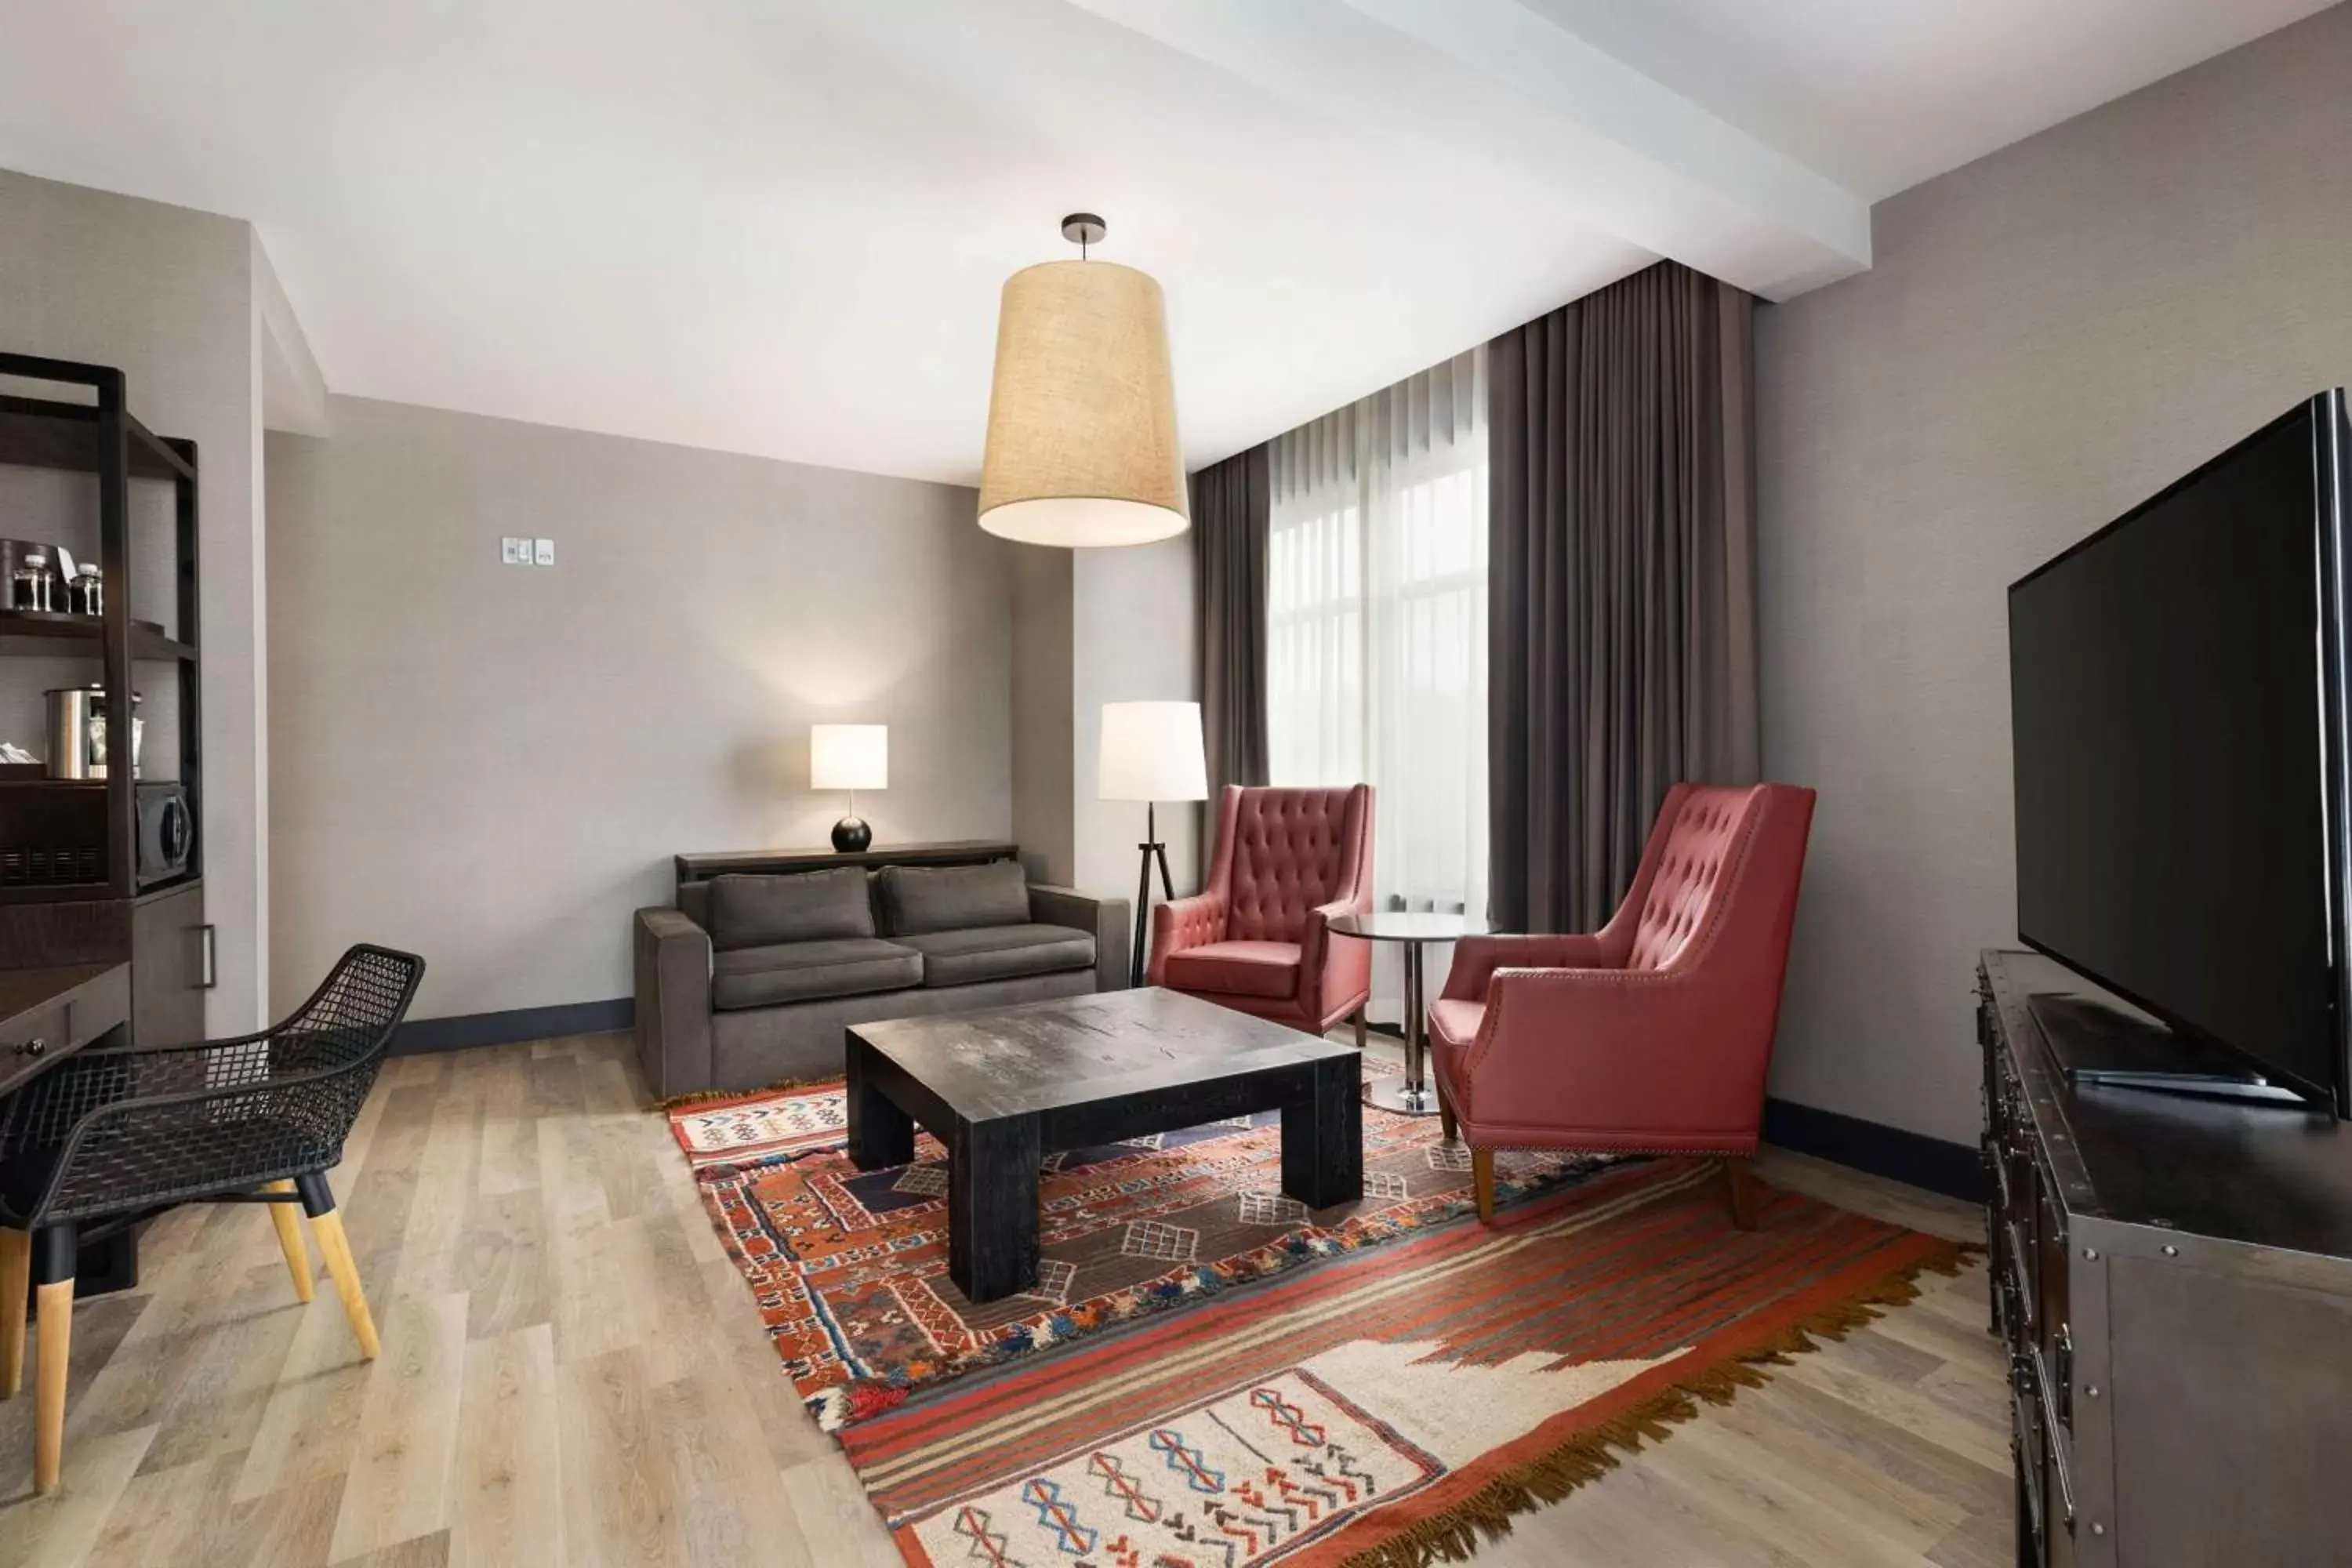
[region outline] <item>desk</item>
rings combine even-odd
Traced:
[[[130,964],[100,963],[21,969],[0,968],[0,1095],[9,1094],[67,1056],[128,1023],[130,1008]]]
[[[0,968],[0,1098],[10,1094],[77,1051],[98,1042],[117,1043],[127,1035],[131,1000],[131,968],[127,963],[115,962],[27,968]],[[136,1285],[136,1235],[129,1228],[86,1247],[77,1276],[77,1296],[89,1296]]]

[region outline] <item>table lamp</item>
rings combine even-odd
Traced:
[[[811,788],[819,791],[843,790],[849,793],[849,812],[832,827],[832,843],[838,853],[856,853],[866,849],[873,840],[870,826],[856,816],[855,794],[860,789],[876,790],[887,788],[887,726],[877,724],[814,724],[810,729]]]
[[[1157,863],[1164,898],[1174,897],[1163,847],[1156,833],[1156,803],[1202,801],[1208,797],[1200,705],[1191,701],[1132,701],[1102,705],[1097,795],[1104,800],[1143,801],[1147,808],[1146,839],[1139,846],[1142,856],[1136,910],[1136,933],[1131,958],[1131,984],[1139,987],[1144,982],[1152,867]]]

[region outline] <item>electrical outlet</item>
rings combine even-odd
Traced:
[[[554,541],[547,538],[538,538],[532,542],[532,559],[535,565],[551,566],[555,563],[555,554]]]
[[[529,538],[505,537],[501,539],[501,563],[512,565],[530,565],[532,559],[532,542]]]

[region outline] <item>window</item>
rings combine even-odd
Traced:
[[[1277,786],[1371,783],[1376,795],[1375,892],[1381,908],[1485,912],[1486,894],[1486,470],[1485,352],[1482,347],[1277,438],[1271,448],[1272,510],[1268,564],[1268,731],[1270,778]],[[1382,953],[1375,973],[1375,1001],[1390,1015],[1401,990]]]

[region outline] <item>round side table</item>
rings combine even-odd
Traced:
[[[1425,981],[1423,957],[1427,946],[1486,933],[1490,928],[1485,920],[1468,915],[1429,912],[1376,912],[1341,915],[1330,921],[1328,930],[1334,935],[1403,944],[1406,1073],[1402,1082],[1385,1079],[1363,1090],[1366,1103],[1390,1111],[1414,1116],[1434,1114],[1439,1110],[1438,1095],[1427,1069]]]

